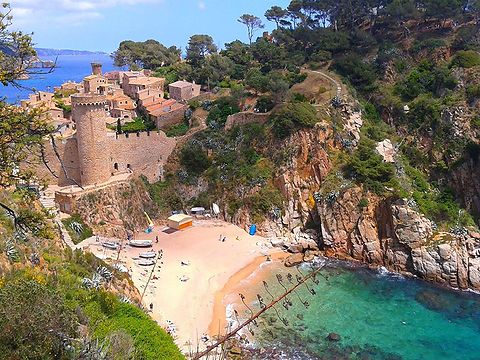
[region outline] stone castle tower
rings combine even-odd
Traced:
[[[92,64],[91,62],[92,73],[93,75],[97,75],[101,76],[102,74],[102,65],[101,63],[97,63],[93,62]]]
[[[76,124],[76,136],[77,142],[80,177],[80,182],[82,186],[98,184],[105,182],[110,178],[109,163],[109,147],[105,125],[106,115],[105,108],[107,103],[105,95],[88,94],[72,95],[72,117]]]

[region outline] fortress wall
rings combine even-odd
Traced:
[[[36,175],[40,181],[44,181],[49,184],[56,184],[63,186],[73,185],[74,181],[68,181],[65,176],[61,167],[60,162],[54,152],[53,147],[50,141],[45,140],[44,147],[45,160],[50,168],[58,178],[55,177],[47,168],[39,156],[35,156],[28,159],[28,165],[27,162],[22,163],[22,168],[34,170]],[[56,138],[55,142],[58,152],[67,171],[68,177],[75,179],[78,183],[80,180],[80,176],[76,138],[60,139]]]
[[[59,173],[58,185],[63,186],[74,185],[75,182],[80,183],[81,179],[80,166],[79,164],[77,138],[70,138],[65,141],[60,142],[56,141],[57,148],[62,158],[63,164],[66,171],[69,179],[66,178],[64,171],[60,167],[59,163],[58,175]],[[60,143],[63,149],[60,152]],[[71,181],[70,179],[74,179],[75,181]]]
[[[163,167],[177,142],[172,138],[168,138],[162,131],[147,132],[124,134],[120,134],[115,138],[108,139],[109,144],[110,154],[109,168],[112,173],[129,171],[129,169],[139,174],[145,175],[149,181],[154,182],[160,180],[163,175]],[[115,169],[115,163],[118,169]]]

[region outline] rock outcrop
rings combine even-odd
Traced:
[[[375,265],[383,266],[392,271],[412,274],[424,279],[457,288],[480,290],[480,235],[472,231],[462,235],[456,235],[449,233],[436,233],[434,224],[411,207],[407,201],[402,200],[392,201],[388,199],[381,199],[373,195],[368,195],[368,207],[359,207],[360,200],[366,196],[360,188],[354,187],[344,191],[332,204],[322,200],[318,205],[322,235],[321,245],[328,256],[356,260]]]
[[[147,221],[143,211],[145,211],[153,217],[155,213],[152,201],[144,185],[140,179],[135,179],[124,183],[120,183],[112,186],[85,194],[77,200],[73,212],[77,212],[87,224],[94,228],[95,233],[107,236],[120,237],[124,237],[127,231],[131,232],[147,226]]]

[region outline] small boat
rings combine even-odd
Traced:
[[[179,278],[181,282],[185,282],[189,280],[189,279],[190,278],[185,275],[183,275],[183,276]]]
[[[150,251],[148,252],[140,253],[139,256],[141,258],[148,259],[152,259],[156,257],[157,253],[154,251]]]
[[[155,264],[155,261],[154,260],[150,260],[144,259],[145,260],[140,260],[138,263],[138,265],[143,266],[151,266]]]
[[[119,249],[118,248],[118,244],[114,242],[104,242],[103,241],[102,246],[108,249],[115,250]]]
[[[144,248],[147,247],[151,247],[152,245],[152,241],[150,240],[131,240],[127,243],[131,246],[134,247],[140,247]]]

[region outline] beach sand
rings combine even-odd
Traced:
[[[153,303],[152,317],[165,329],[168,325],[167,321],[172,321],[175,325],[175,334],[176,342],[184,352],[189,351],[191,343],[192,349],[198,344],[202,344],[201,338],[204,333],[213,336],[219,333],[224,334],[226,325],[224,300],[226,295],[231,293],[242,280],[254,273],[262,263],[266,261],[266,254],[276,258],[281,255],[272,254],[279,251],[271,249],[267,240],[259,236],[251,236],[242,229],[232,224],[216,220],[194,221],[194,226],[183,230],[171,232],[165,226],[156,226],[150,234],[137,233],[134,238],[153,240],[153,248],[140,249],[127,246],[121,251],[120,259],[130,271],[133,282],[142,294],[152,267],[141,267],[134,259],[142,252],[163,250],[162,264],[158,263],[143,300],[146,307]],[[105,255],[116,259],[116,252],[102,249],[98,244],[90,247],[90,251],[100,257]],[[225,242],[219,240],[221,236],[227,237]],[[184,276],[189,279],[184,282],[179,279]],[[182,261],[190,263],[182,266]],[[155,243],[156,235],[159,241]],[[82,247],[89,246],[82,243]]]

